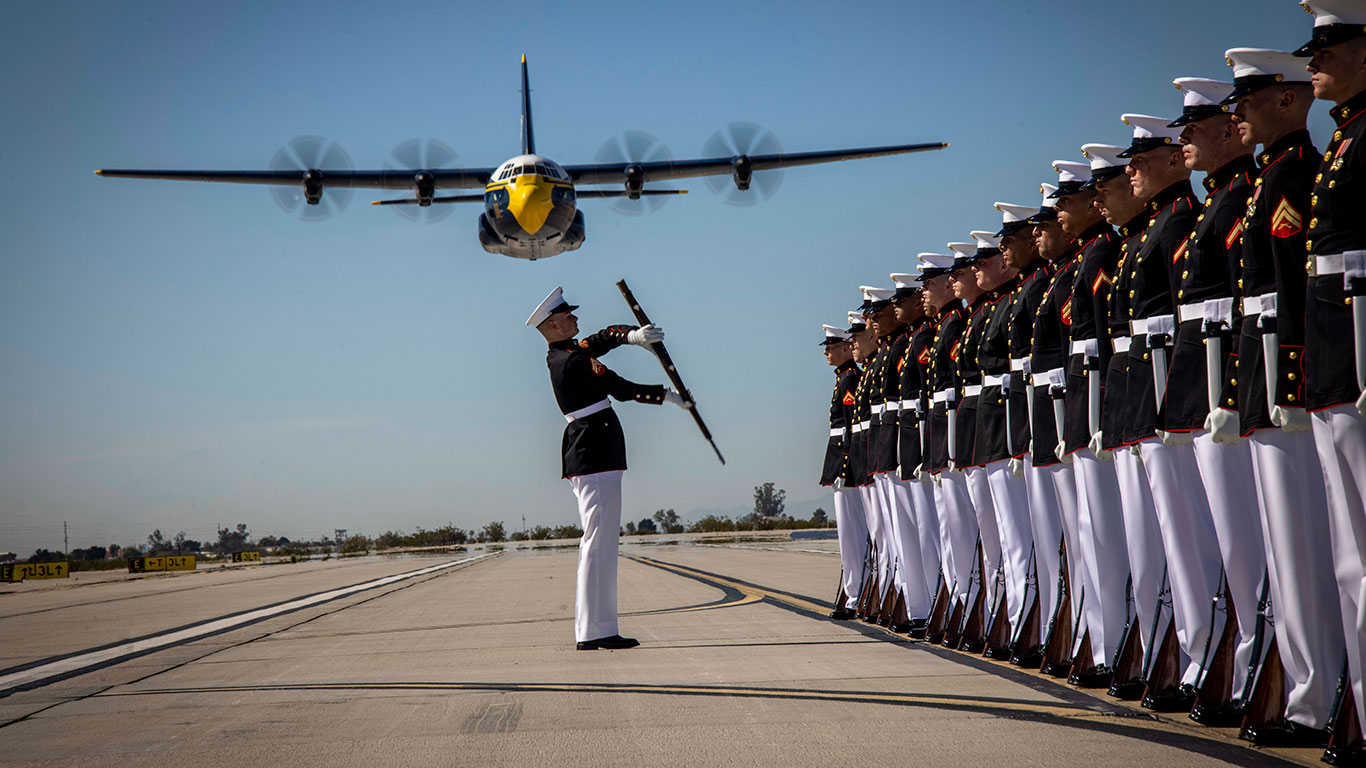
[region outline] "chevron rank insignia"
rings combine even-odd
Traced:
[[[1174,253],[1172,259],[1172,264],[1176,263],[1187,254],[1190,237],[1188,236]]]
[[[1272,216],[1271,223],[1271,231],[1274,237],[1287,238],[1300,233],[1303,229],[1301,215],[1288,201],[1285,197],[1282,197]]]
[[[1240,217],[1227,234],[1225,240],[1226,248],[1232,248],[1233,244],[1240,238],[1244,230],[1244,221]]]
[[[596,375],[601,376],[608,372],[606,366],[594,358],[589,357],[592,370]]]
[[[1093,282],[1091,289],[1093,294],[1097,292],[1102,284],[1114,285],[1112,279],[1102,270],[1098,272],[1096,279]]]
[[[917,359],[920,364],[929,365],[932,359],[932,352],[931,348],[927,346],[920,353]]]
[[[1061,322],[1065,325],[1069,326],[1072,325],[1072,304],[1073,298],[1069,296],[1066,302],[1061,309],[1060,316]]]
[[[855,404],[855,399],[853,391],[846,391],[842,400],[843,404],[851,406]]]

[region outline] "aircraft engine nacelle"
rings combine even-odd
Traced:
[[[638,165],[631,165],[626,167],[624,172],[625,178],[625,188],[628,198],[632,200],[639,200],[643,189],[644,179],[644,169]]]
[[[311,169],[304,172],[302,179],[305,199],[308,205],[316,205],[320,202],[324,188],[323,181],[323,174],[318,169]]]
[[[748,190],[752,179],[753,170],[750,158],[746,155],[740,155],[732,159],[732,174],[734,182],[739,190]]]
[[[435,190],[435,179],[433,174],[427,171],[422,171],[414,174],[414,181],[416,196],[419,206],[423,207],[427,207],[431,205]]]

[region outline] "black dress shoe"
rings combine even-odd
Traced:
[[[997,647],[986,650],[984,655],[988,658],[999,661],[1008,661],[1011,657],[1011,649],[1008,647]]]
[[[1195,690],[1191,686],[1183,684],[1178,686],[1149,694],[1143,697],[1140,705],[1156,712],[1170,713],[1175,712],[1190,712],[1195,700]]]
[[[1349,744],[1329,747],[1324,752],[1321,761],[1334,766],[1349,766],[1355,768],[1366,766],[1366,741],[1358,740]]]
[[[1009,661],[1012,665],[1028,669],[1039,669],[1043,661],[1043,655],[1037,650],[1026,650],[1026,651],[1012,655]]]
[[[1063,678],[1068,676],[1072,668],[1072,663],[1069,661],[1061,661],[1052,663],[1042,664],[1040,671],[1047,676]]]
[[[844,621],[856,619],[856,613],[853,609],[847,608],[840,608],[833,611],[829,614],[830,618]]]
[[[631,638],[626,638],[619,635],[612,636],[586,641],[577,642],[576,648],[581,651],[605,649],[606,650],[629,649],[640,645],[638,640]]]
[[[1241,703],[1236,700],[1217,705],[1198,704],[1193,707],[1189,715],[1190,719],[1203,725],[1214,727],[1234,727],[1240,724],[1244,714]]]
[[[1325,747],[1330,736],[1328,729],[1315,729],[1287,720],[1281,720],[1261,725],[1244,727],[1238,737],[1261,747]]]
[[[927,638],[928,626],[927,625],[916,626],[913,620],[910,627],[907,631],[908,636],[912,639],[924,640]]]
[[[1113,669],[1107,666],[1098,666],[1087,672],[1081,672],[1073,674],[1068,678],[1068,683],[1083,688],[1094,689],[1109,688],[1113,681]]]
[[[984,650],[985,644],[985,640],[976,640],[972,641],[965,641],[960,644],[958,649],[964,652],[972,654],[980,654]]]
[[[1131,681],[1113,682],[1107,692],[1109,696],[1123,700],[1137,700],[1141,698],[1146,687],[1145,683],[1140,680],[1129,680]]]
[[[943,632],[931,634],[928,633],[924,635],[924,638],[927,643],[938,645],[944,644],[944,640],[945,636]],[[915,637],[914,633],[912,633],[911,637]]]
[[[895,634],[905,634],[909,632],[911,628],[910,622],[899,622],[901,623],[890,624],[888,627],[889,631]]]

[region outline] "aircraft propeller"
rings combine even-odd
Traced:
[[[338,144],[322,137],[305,135],[294,137],[276,152],[270,162],[270,171],[302,171],[301,186],[271,187],[272,196],[281,209],[307,222],[321,221],[346,208],[354,192],[348,187],[326,187],[326,170],[351,171],[355,169],[350,158]]]
[[[733,170],[730,181],[723,175],[705,176],[706,184],[728,204],[739,206],[750,206],[770,198],[781,185],[783,177],[782,170],[754,172],[748,166],[748,157],[756,155],[783,154],[782,145],[774,134],[753,123],[745,122],[733,122],[713,134],[703,146],[703,158],[732,157]]]
[[[423,190],[424,180],[419,178],[420,172],[446,168],[455,167],[459,156],[447,145],[435,139],[427,138],[414,138],[401,143],[392,150],[383,167],[387,171],[405,171],[413,174],[418,200],[422,199],[424,191],[429,201],[433,194],[433,187]],[[406,219],[428,223],[434,223],[448,217],[455,209],[448,205],[419,205],[395,205],[391,208]]]
[[[674,159],[671,150],[658,138],[646,132],[635,130],[628,130],[608,139],[599,149],[596,155],[596,162],[603,164],[659,162],[670,162]],[[614,211],[628,216],[657,211],[672,194],[650,194],[646,191],[646,195],[635,198],[625,197],[615,198],[612,207]],[[625,182],[628,193],[634,188],[638,194],[643,189],[643,180],[639,177],[633,178],[632,168],[628,165]]]

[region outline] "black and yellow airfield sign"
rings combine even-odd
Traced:
[[[238,552],[232,554],[232,563],[259,563],[261,559],[259,552],[252,551],[248,552]]]
[[[170,571],[193,571],[196,567],[196,559],[194,555],[183,555],[179,556],[164,556],[129,558],[129,573],[135,573]]]
[[[69,578],[69,562],[47,562],[45,563],[19,563],[0,565],[0,581],[11,582],[18,582],[30,579],[46,579]]]

